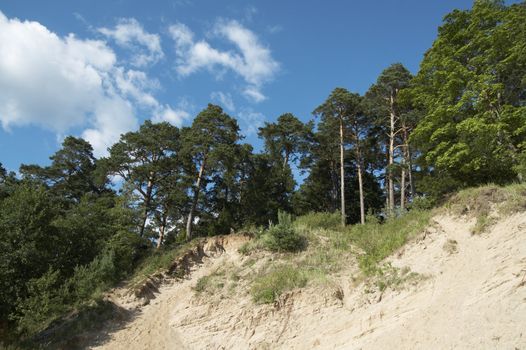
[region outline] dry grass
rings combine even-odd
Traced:
[[[507,216],[522,211],[526,210],[526,184],[515,184],[504,186],[500,186],[491,184],[475,188],[464,189],[455,195],[446,203],[445,208],[451,213],[455,215],[464,215],[476,218],[476,223],[472,230],[472,234],[480,234],[486,232],[488,228],[494,224],[498,216]]]

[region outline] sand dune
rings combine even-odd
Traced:
[[[225,251],[204,259],[202,264],[193,266],[191,274],[184,281],[162,285],[155,298],[142,308],[135,318],[110,335],[109,340],[94,349],[342,349],[526,349],[526,213],[502,219],[483,235],[471,235],[472,221],[445,215],[434,217],[432,227],[389,260],[393,266],[401,268],[407,267],[425,278],[401,290],[367,293],[365,283],[356,284],[350,277],[356,274],[356,266],[341,272],[333,279],[341,293],[336,297],[333,288],[314,286],[285,293],[275,305],[254,305],[248,293],[235,293],[226,296],[198,295],[192,290],[200,277],[209,275],[223,266],[242,266],[246,259],[236,251],[244,240],[232,239],[224,244]]]

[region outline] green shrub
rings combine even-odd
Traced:
[[[298,251],[303,249],[305,245],[305,240],[302,236],[298,235],[292,227],[289,227],[280,225],[276,225],[268,229],[268,235],[264,239],[265,246],[272,251],[286,251],[291,252]]]
[[[263,238],[263,242],[268,249],[272,251],[285,251],[292,252],[301,250],[305,248],[306,242],[305,238],[297,233],[292,224],[292,219],[291,215],[280,211],[278,214],[279,224],[270,227]]]
[[[76,268],[73,276],[68,282],[72,297],[72,302],[75,302],[85,300],[106,289],[114,282],[118,280],[119,273],[116,268],[115,263],[115,253],[111,250],[107,250],[97,257],[89,264],[85,266],[80,266]]]
[[[416,196],[411,203],[410,202],[409,208],[415,210],[429,210],[436,206],[436,201],[434,198],[427,196]]]
[[[109,320],[122,320],[125,315],[125,311],[109,301],[99,300],[95,300],[81,305],[67,316],[52,322],[47,329],[24,341],[20,344],[22,349],[77,349],[78,335],[88,330],[93,331],[101,329],[107,325],[105,322]]]
[[[518,159],[518,163],[513,168],[513,169],[518,175],[519,180],[522,182],[526,182],[526,151],[524,151],[517,157]]]
[[[118,274],[118,278],[124,277],[135,268],[140,259],[142,259],[148,252],[149,242],[134,233],[126,231],[120,231],[112,237],[107,244],[106,249],[112,251],[114,255],[115,272]]]
[[[58,271],[49,270],[44,275],[39,278],[30,280],[27,285],[28,292],[28,296],[24,299],[20,301],[17,307],[17,326],[19,334],[32,334],[44,329],[56,318],[62,314],[68,309],[65,303],[66,291],[61,287],[60,275]]]

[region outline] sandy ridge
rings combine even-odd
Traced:
[[[398,268],[408,267],[413,271],[429,277],[416,286],[404,290],[370,294],[364,293],[364,284],[354,286],[350,279],[355,270],[344,271],[334,278],[344,294],[342,300],[334,297],[333,290],[310,287],[285,294],[276,305],[254,305],[246,292],[222,298],[196,296],[192,289],[200,277],[208,275],[226,264],[241,266],[245,258],[236,251],[241,243],[230,244],[221,255],[204,260],[202,266],[196,266],[188,279],[182,282],[161,287],[158,296],[142,309],[139,315],[122,329],[112,334],[110,340],[96,349],[380,349],[526,349],[526,214],[522,213],[501,220],[486,233],[479,236],[470,235],[472,221],[445,215],[434,217],[432,227],[389,261]]]

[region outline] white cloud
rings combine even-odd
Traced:
[[[157,89],[161,86],[157,80],[150,80],[144,72],[133,70],[126,70],[121,67],[116,67],[113,76],[116,86],[121,94],[133,99],[142,107],[151,107],[155,108],[159,106],[158,102],[155,98],[149,91]]]
[[[177,50],[182,50],[186,49],[194,43],[193,33],[185,24],[179,23],[169,26],[169,33],[171,34],[172,38],[175,42]]]
[[[251,100],[257,103],[264,101],[267,97],[261,93],[258,89],[252,86],[248,86],[243,92],[243,95],[250,100]]]
[[[238,118],[241,130],[243,134],[248,136],[251,135],[256,135],[258,131],[259,127],[262,127],[266,118],[262,113],[254,111],[250,108],[246,108],[241,110],[238,114]]]
[[[59,37],[37,22],[22,22],[17,19],[7,19],[0,11],[0,92],[0,120],[4,129],[16,126],[35,124],[59,132],[83,123],[85,114],[92,110],[92,106],[102,99],[111,98],[105,95],[102,87],[104,78],[103,73],[112,68],[116,60],[114,52],[101,41],[80,40],[71,34],[64,38]]]
[[[71,34],[61,38],[39,23],[8,18],[0,11],[0,125],[7,130],[19,126],[36,125],[53,131],[59,135],[64,135],[73,128],[84,129],[81,135],[92,144],[97,156],[106,155],[106,149],[119,139],[120,134],[137,128],[138,122],[136,115],[137,109],[156,115],[164,115],[166,119],[179,123],[170,106],[160,104],[151,92],[159,87],[158,81],[149,79],[145,73],[137,70],[127,70],[117,65],[117,58],[115,53],[105,42],[97,40],[82,40]],[[177,115],[185,116],[181,109]]]
[[[159,108],[154,115],[152,119],[153,122],[168,122],[174,125],[178,126],[182,126],[183,121],[190,118],[190,114],[185,110],[181,108],[172,109],[170,106],[164,105]]]
[[[106,149],[119,139],[120,135],[128,131],[136,129],[138,125],[137,119],[133,117],[133,107],[129,102],[118,96],[113,97],[115,98],[101,100],[96,106],[94,112],[95,116],[94,127],[86,130],[82,133],[82,137],[90,142],[94,149],[96,155],[101,156],[106,154]]]
[[[231,112],[234,112],[236,108],[231,95],[230,93],[224,93],[219,91],[217,92],[212,92],[210,97],[212,101],[217,101],[227,110]]]
[[[138,21],[133,18],[124,18],[119,20],[114,29],[106,28],[99,28],[98,31],[104,35],[114,40],[119,46],[130,49],[134,52],[131,62],[135,67],[143,67],[152,64],[154,64],[164,57],[164,54],[162,50],[160,36],[156,34],[152,34],[145,31],[143,27]]]
[[[225,39],[234,45],[235,50],[224,51],[214,48],[205,40],[195,41],[193,32],[185,25],[180,23],[171,26],[169,30],[172,37],[175,42],[176,52],[176,70],[182,76],[187,76],[200,70],[205,69],[211,72],[216,72],[217,68],[230,69],[243,78],[248,85],[245,90],[245,96],[256,102],[263,101],[265,97],[260,90],[263,84],[273,79],[279,69],[279,64],[273,58],[269,49],[261,44],[257,36],[251,31],[236,21],[219,21],[211,33],[213,37]]]
[[[116,67],[114,75],[114,80],[117,88],[122,95],[136,102],[137,106],[152,113],[152,121],[157,122],[161,122],[165,121],[177,126],[181,126],[184,120],[189,118],[190,114],[185,109],[188,107],[182,101],[175,110],[171,106],[161,104],[151,93],[152,90],[156,90],[160,88],[160,83],[156,80],[151,80],[144,72],[133,70],[126,70],[121,67]]]

